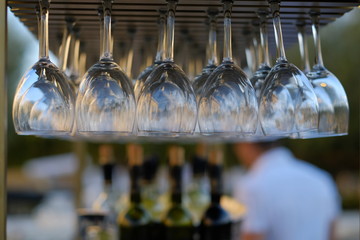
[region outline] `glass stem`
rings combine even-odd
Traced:
[[[45,6],[49,4],[48,3],[47,1],[40,1],[40,15],[41,13],[40,22],[40,31],[39,46],[40,44],[39,51],[39,58],[42,59],[49,59],[49,55],[48,32],[48,6]]]
[[[225,1],[224,4],[224,47],[223,58],[223,62],[233,62],[232,55],[232,44],[231,37],[232,39],[231,32],[231,14],[232,2],[228,1]]]
[[[61,64],[61,69],[64,73],[66,71],[68,58],[70,45],[71,39],[72,38],[71,34],[67,31],[63,33],[66,34],[65,41],[63,42],[63,46],[60,64]]]
[[[209,43],[208,48],[209,46],[209,54],[208,65],[211,66],[215,65],[215,67],[218,63],[217,54],[217,42],[216,23],[216,19],[215,17],[211,17],[209,35]]]
[[[255,70],[259,67],[263,60],[263,56],[260,48],[261,46],[261,44],[259,44],[258,34],[259,33],[255,31],[252,37],[252,44],[254,47],[255,66]]]
[[[112,59],[111,44],[111,11],[109,8],[105,8],[104,11],[104,27],[103,32],[103,51],[101,54],[101,59]]]
[[[279,2],[271,2],[271,7],[273,18],[273,23],[274,27],[275,37],[277,48],[277,54],[278,60],[282,60],[287,61],[285,53],[283,38],[282,33],[280,17],[279,8]]]
[[[266,14],[262,19],[261,17],[260,30],[260,39],[261,45],[262,59],[263,57],[261,65],[270,66],[269,52],[268,41],[268,34],[267,29]]]
[[[168,1],[168,11],[167,22],[166,41],[166,48],[165,59],[166,61],[173,62],[174,42],[174,31],[175,19],[176,1],[170,1],[172,0]]]
[[[134,33],[130,33],[130,43],[128,52],[127,56],[126,65],[126,73],[129,78],[131,78],[132,74],[132,69],[134,54]]]
[[[101,8],[98,9],[98,13],[100,20],[100,28],[99,26],[100,31],[99,32],[100,36],[99,41],[100,39],[100,57],[102,56],[103,50],[103,44],[104,28],[104,16],[103,9]]]
[[[77,37],[76,36],[74,47],[73,55],[72,66],[72,70],[73,74],[74,74],[78,75],[79,71],[79,62],[80,46],[80,39]]]
[[[79,76],[83,76],[85,74],[86,70],[86,60],[87,56],[85,52],[81,52],[79,58]]]
[[[165,17],[165,13],[160,13],[159,24],[159,34],[158,38],[157,51],[154,63],[159,63],[163,61],[164,60],[165,42],[164,40],[166,36],[166,30]]]
[[[319,20],[317,14],[316,16],[312,16],[312,30],[314,41],[316,55],[315,60],[315,66],[319,66],[320,67],[324,66],[323,63],[322,53],[321,46],[320,36],[319,29]]]
[[[310,67],[308,55],[308,48],[307,43],[305,37],[305,26],[299,26],[298,29],[298,38],[300,53],[302,60],[304,71],[304,72],[308,72],[310,71]]]

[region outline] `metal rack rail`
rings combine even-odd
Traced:
[[[66,18],[73,18],[80,29],[80,40],[85,42],[85,52],[90,53],[89,60],[98,59],[99,21],[97,10],[101,5],[101,1],[97,0],[53,0],[50,7],[49,24],[50,28],[49,32],[51,43],[50,48],[56,53],[60,43],[59,37],[62,33],[66,22]],[[139,53],[139,48],[150,39],[157,39],[157,29],[158,9],[166,6],[166,0],[123,0],[113,2],[112,17],[115,21],[114,28],[114,34],[115,45],[120,42],[127,44],[130,40],[128,30],[129,26],[136,30],[134,48],[135,53]],[[317,11],[321,12],[320,24],[325,25],[335,20],[354,7],[358,5],[358,1],[354,0],[322,1],[281,1],[281,15],[285,42],[287,47],[297,41],[295,24],[300,21],[310,24],[309,11]],[[184,32],[197,47],[204,49],[207,41],[206,12],[209,7],[216,7],[221,10],[221,0],[179,0],[176,15],[176,27],[175,46],[178,39],[184,39]],[[253,23],[258,20],[256,10],[269,7],[267,1],[252,0],[244,1],[234,1],[232,15],[234,46],[241,52],[245,47],[244,30],[251,29]],[[21,0],[8,1],[8,5],[13,13],[37,36],[37,21],[35,10],[38,0]],[[270,46],[275,45],[272,31],[270,31]],[[218,20],[220,29],[223,19],[220,13]],[[222,31],[219,31],[219,43],[222,43]],[[272,22],[269,18],[269,30]]]

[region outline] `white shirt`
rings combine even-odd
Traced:
[[[325,172],[308,163],[295,159],[291,152],[284,148],[275,148],[262,155],[251,169],[245,176],[242,182],[239,186],[239,190],[235,197],[247,206],[247,212],[242,227],[242,231],[254,233],[264,233],[266,240],[326,240],[329,238],[330,224],[336,217],[339,212],[339,197],[334,183],[330,176]]]

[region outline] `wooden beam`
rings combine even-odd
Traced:
[[[0,1],[0,240],[6,240],[6,212],[7,206],[6,202],[7,198],[6,177],[7,165],[7,153],[6,155],[7,147],[7,88],[5,72],[6,72],[6,58],[7,46],[6,42],[7,36],[7,12],[6,1]]]

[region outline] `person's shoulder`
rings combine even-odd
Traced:
[[[308,162],[302,160],[296,159],[296,164],[304,170],[309,176],[325,183],[328,185],[333,185],[335,184],[333,179],[331,175],[326,171]]]

